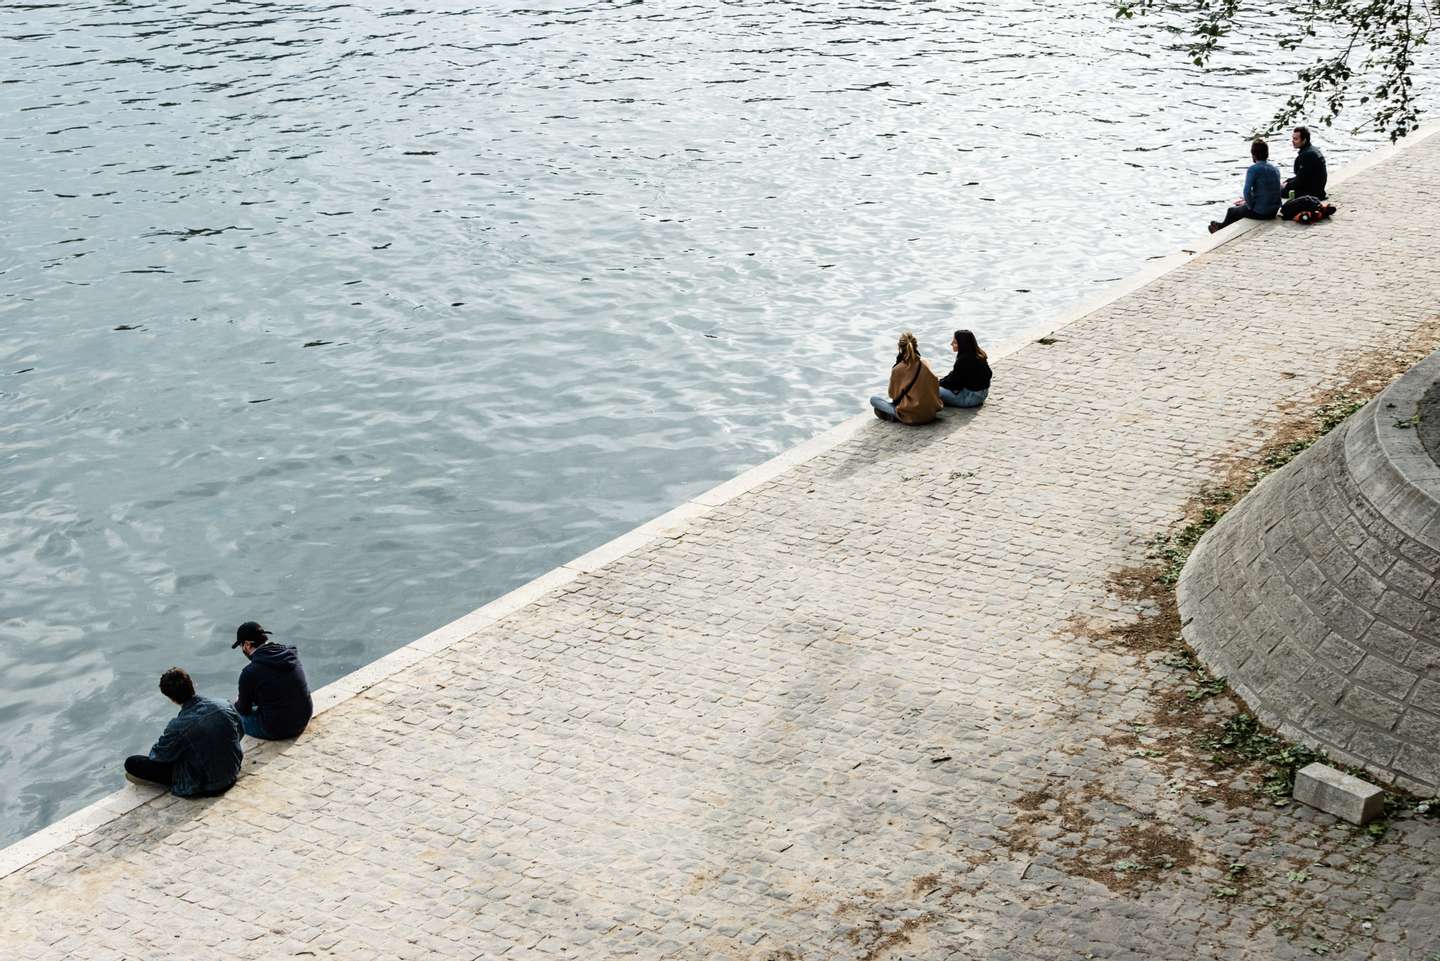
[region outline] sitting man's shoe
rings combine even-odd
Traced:
[[[1223,224],[1212,220],[1208,225],[1208,231],[1212,234],[1223,228]]]
[[[126,770],[124,774],[127,781],[140,787],[157,788],[166,788],[167,785],[154,781],[147,780],[139,777]]]

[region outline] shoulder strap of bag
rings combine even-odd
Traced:
[[[892,400],[892,405],[897,408],[905,398],[918,380],[923,362],[917,358],[917,368],[909,383],[905,387],[898,396]]]

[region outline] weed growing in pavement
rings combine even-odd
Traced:
[[[1218,522],[1235,502],[1268,475],[1280,469],[1313,445],[1367,403],[1368,399],[1353,391],[1348,391],[1316,409],[1310,428],[1301,436],[1265,450],[1247,476],[1232,482],[1232,486],[1210,486],[1202,489],[1199,499],[1199,513],[1176,532],[1158,535],[1151,543],[1149,555],[1162,566],[1159,579],[1165,586],[1177,583],[1186,560],[1205,533]]]
[[[1223,694],[1227,689],[1226,679],[1207,676],[1198,681],[1195,687],[1186,694],[1187,699],[1193,702],[1203,700]]]
[[[1161,564],[1160,581],[1167,586],[1176,584],[1185,563],[1194,547],[1208,530],[1222,517],[1236,497],[1236,492],[1225,488],[1207,487],[1201,491],[1199,516],[1185,524],[1180,530],[1172,534],[1160,534],[1151,543],[1150,556]]]
[[[1373,839],[1377,841],[1381,839],[1389,832],[1390,820],[1407,812],[1421,818],[1440,819],[1440,798],[1431,798],[1416,801],[1390,792],[1384,796],[1384,817],[1375,820],[1366,825],[1365,831]],[[1347,772],[1359,777],[1364,777],[1364,772],[1351,769]]]
[[[1263,454],[1258,465],[1252,472],[1247,489],[1269,474],[1283,467],[1365,405],[1369,399],[1349,390],[1341,394],[1317,409],[1312,421],[1313,431],[1287,443],[1272,448]]]
[[[1202,745],[1211,752],[1209,761],[1220,768],[1245,766],[1257,762],[1264,766],[1260,791],[1275,807],[1288,806],[1293,792],[1296,773],[1305,766],[1316,761],[1334,765],[1327,756],[1302,745],[1294,744],[1264,730],[1251,714],[1238,714],[1225,721],[1218,733],[1202,738]],[[1372,821],[1363,830],[1375,842],[1387,836],[1393,818],[1409,813],[1422,817],[1440,818],[1440,799],[1416,800],[1391,791],[1385,794],[1385,816]],[[1342,770],[1357,777],[1367,777],[1363,770],[1341,766]]]
[[[1224,694],[1228,688],[1225,679],[1212,676],[1198,660],[1190,649],[1184,645],[1181,638],[1177,636],[1175,640],[1176,646],[1170,650],[1162,660],[1163,664],[1191,675],[1192,688],[1185,695],[1189,702],[1198,702]]]
[[[1177,647],[1168,654],[1162,661],[1165,665],[1190,672],[1200,671],[1202,667],[1192,651],[1187,647]]]
[[[1210,762],[1219,767],[1241,766],[1260,761],[1265,767],[1260,791],[1277,806],[1287,805],[1293,790],[1296,772],[1307,764],[1324,759],[1322,755],[1302,745],[1293,744],[1264,730],[1251,714],[1238,714],[1225,721],[1218,733],[1205,738],[1203,746],[1211,751]]]

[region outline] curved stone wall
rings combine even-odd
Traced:
[[[1421,442],[1416,415],[1427,392],[1440,378],[1440,354],[1433,354],[1289,465],[1262,481],[1201,540],[1182,573],[1177,593],[1184,635],[1209,670],[1227,680],[1263,722],[1343,763],[1359,766],[1382,779],[1428,797],[1440,794],[1440,494],[1440,468]]]

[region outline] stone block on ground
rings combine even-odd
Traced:
[[[1316,761],[1297,772],[1293,796],[1296,800],[1356,825],[1363,825],[1377,817],[1383,812],[1383,790],[1361,779],[1344,773]]]

